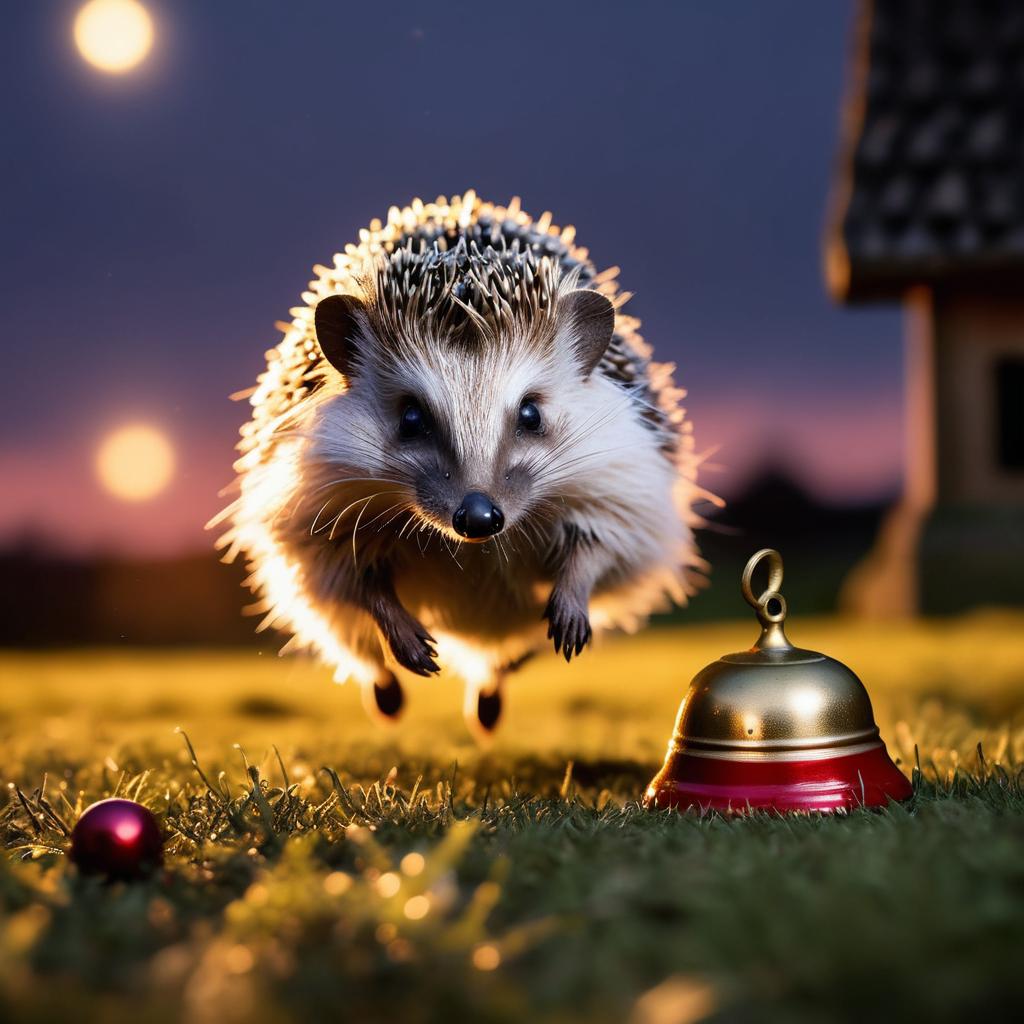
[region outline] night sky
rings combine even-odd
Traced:
[[[7,6],[1,97],[5,142],[0,150],[3,374],[0,414],[0,543],[31,535],[61,548],[164,554],[211,544],[201,525],[222,504],[215,492],[231,480],[232,447],[247,408],[226,395],[251,385],[310,272],[391,205],[473,189],[498,202],[520,194],[525,210],[574,225],[599,267],[616,264],[659,357],[677,362],[700,448],[720,447],[705,485],[728,495],[768,456],[787,464],[819,495],[859,499],[889,490],[898,478],[901,442],[900,319],[896,309],[843,310],[832,306],[821,281],[820,244],[849,48],[850,5],[812,2],[525,3],[150,2],[158,31],[152,56],[133,73],[108,77],[83,62],[70,39],[76,4],[22,3]],[[103,493],[92,470],[96,446],[109,429],[141,419],[166,430],[177,450],[178,470],[165,494],[132,506]]]

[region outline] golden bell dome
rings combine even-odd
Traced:
[[[832,810],[863,804],[878,804],[909,795],[910,785],[889,759],[875,723],[868,693],[859,678],[844,664],[823,654],[793,646],[785,635],[786,603],[781,591],[783,568],[779,552],[763,548],[748,561],[740,584],[744,598],[755,610],[761,626],[761,634],[750,650],[726,655],[697,673],[682,701],[663,768],[648,787],[644,802],[649,806],[695,806],[734,810],[750,807]],[[768,588],[757,597],[752,588],[753,572],[764,559],[768,561]]]
[[[858,677],[845,665],[820,653],[791,646],[785,633],[786,604],[778,589],[782,580],[782,562],[778,553],[767,549],[751,558],[741,584],[745,599],[755,608],[763,630],[751,650],[725,655],[699,672],[682,702],[676,722],[676,737],[692,750],[730,750],[734,756],[756,757],[761,755],[851,748],[879,742],[868,693]],[[752,570],[764,557],[770,560],[769,589],[757,599],[751,589]]]

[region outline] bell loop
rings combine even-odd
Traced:
[[[787,614],[787,605],[784,597],[773,589],[762,594],[757,604],[757,614],[762,626],[784,622]]]
[[[783,577],[783,562],[780,553],[773,549],[766,548],[758,551],[749,559],[742,574],[741,589],[744,599],[754,608],[762,628],[761,636],[755,645],[754,650],[791,650],[792,646],[786,637],[783,626],[787,613],[787,604],[781,592]],[[759,596],[755,596],[752,585],[754,571],[766,559],[768,563],[768,587]]]
[[[777,550],[766,548],[758,551],[749,559],[742,574],[741,589],[744,599],[756,610],[765,599],[770,596],[781,596],[781,587],[783,579],[783,564],[781,556]],[[755,596],[752,587],[753,574],[759,564],[766,559],[769,563],[768,568],[769,572],[768,587],[759,597]]]

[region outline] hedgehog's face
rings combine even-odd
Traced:
[[[391,368],[391,381],[379,392],[381,417],[391,422],[392,446],[397,457],[412,468],[417,514],[452,539],[481,542],[519,525],[531,506],[536,468],[551,442],[550,419],[556,413],[550,399],[555,378],[553,361],[538,354],[522,353],[519,357],[500,361],[458,354],[439,348]]]
[[[398,426],[399,445],[411,451],[414,447],[434,449],[423,453],[420,460],[422,469],[416,480],[417,505],[423,515],[445,532],[452,528],[460,538],[482,542],[505,529],[507,515],[511,518],[527,504],[532,476],[525,461],[513,448],[528,437],[540,439],[546,432],[540,407],[541,395],[529,393],[521,398],[517,409],[508,408],[500,418],[504,423],[479,422],[481,418],[465,407],[447,409],[444,419],[430,411],[427,399],[409,395],[402,400]],[[469,459],[456,424],[459,420],[465,425],[474,424],[482,429],[473,431],[475,453]],[[441,431],[436,427],[439,422],[449,428]],[[479,444],[489,436],[491,445]]]
[[[614,316],[606,299],[599,328],[603,335],[597,359],[582,358],[579,318],[566,317],[566,330],[553,332],[547,345],[512,336],[477,352],[424,338],[403,346],[383,345],[371,337],[366,322],[343,325],[348,339],[356,338],[356,357],[349,342],[344,365],[351,386],[325,418],[325,429],[338,436],[346,432],[352,441],[344,460],[362,475],[391,483],[402,496],[394,503],[424,524],[457,541],[484,542],[501,533],[526,528],[534,514],[546,514],[558,496],[558,473],[552,474],[553,460],[568,452],[587,413],[587,378],[609,339]],[[331,305],[342,301],[346,308],[333,310],[351,318],[354,300],[343,297],[323,301],[317,309],[318,339],[332,362]],[[400,528],[409,517],[396,512],[395,522]],[[361,462],[351,458],[352,451],[362,452]],[[571,292],[575,295],[598,296],[592,292]]]

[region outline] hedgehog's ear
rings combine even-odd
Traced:
[[[325,358],[337,369],[347,377],[351,376],[356,351],[357,339],[361,330],[360,316],[365,317],[366,308],[363,302],[351,295],[331,295],[321,300],[315,308],[315,328],[317,341]]]
[[[613,335],[615,316],[613,304],[603,295],[590,289],[578,289],[569,293],[564,300],[566,312],[574,328],[576,352],[585,378],[595,369],[607,349]]]

